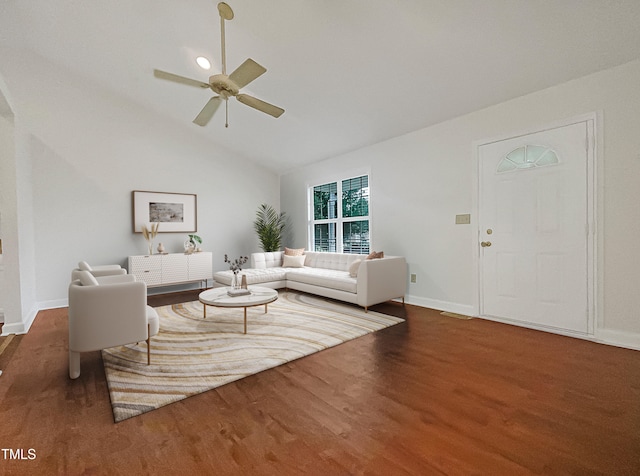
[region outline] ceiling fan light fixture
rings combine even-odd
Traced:
[[[207,70],[211,69],[211,64],[209,60],[205,57],[201,56],[196,57],[196,62],[202,69]]]
[[[208,82],[196,80],[159,70],[154,69],[154,76],[161,79],[205,89],[209,89],[217,94],[204,107],[193,121],[196,125],[205,126],[210,120],[222,102],[225,101],[225,127],[228,127],[228,101],[229,97],[235,97],[240,103],[276,118],[280,117],[285,111],[283,109],[246,94],[241,94],[240,90],[266,72],[266,68],[262,66],[250,58],[246,60],[228,76],[226,72],[225,21],[233,19],[233,11],[225,2],[221,2],[217,5],[220,16],[221,46],[221,73],[210,76]],[[211,66],[210,61],[203,56],[197,56],[196,61],[201,68],[208,70]]]

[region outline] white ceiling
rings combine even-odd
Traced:
[[[220,27],[216,0],[2,0],[0,7],[0,41],[9,46],[26,47],[76,75],[183,124],[188,124],[194,133],[281,172],[398,136],[475,110],[639,58],[640,45],[640,0],[227,0],[236,17],[226,24],[227,66],[230,72],[250,57],[267,68],[268,72],[246,87],[244,91],[287,110],[278,120],[231,100],[229,129],[225,129],[222,107],[205,128],[190,123],[211,96],[211,92],[153,78],[154,68],[205,81],[220,70]],[[205,55],[215,64],[209,74],[195,66],[197,55]]]

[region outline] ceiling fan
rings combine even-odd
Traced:
[[[242,88],[266,72],[265,68],[249,58],[228,76],[226,72],[225,31],[225,20],[230,20],[234,18],[234,14],[230,6],[221,1],[218,5],[221,28],[222,73],[210,76],[208,83],[192,79],[155,69],[154,76],[158,78],[205,89],[211,89],[218,95],[211,98],[193,121],[197,125],[204,126],[209,122],[220,105],[224,100],[226,107],[226,116],[225,127],[228,127],[228,99],[233,96],[241,103],[277,118],[285,112],[283,109],[246,94],[240,93]]]

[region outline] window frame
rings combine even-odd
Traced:
[[[368,221],[368,232],[369,236],[368,240],[369,252],[372,248],[372,220],[371,205],[372,201],[371,184],[371,175],[369,171],[362,171],[360,172],[343,174],[312,183],[307,184],[308,227],[307,230],[307,249],[316,252],[315,245],[315,226],[319,224],[324,224],[335,223],[335,251],[325,251],[328,252],[345,253],[344,248],[344,244],[343,227],[345,223],[364,221]],[[368,200],[368,215],[364,216],[346,217],[343,216],[343,181],[359,178],[360,177],[367,176]],[[315,219],[314,210],[314,188],[321,186],[333,184],[336,183],[337,192],[336,211],[337,211],[336,218],[331,218]],[[350,254],[364,254],[362,253],[347,253]]]

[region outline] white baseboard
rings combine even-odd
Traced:
[[[637,350],[640,350],[640,333],[623,332],[623,331],[608,329],[597,329],[593,340],[600,343]]]
[[[16,323],[4,323],[2,327],[2,333],[0,336],[6,336],[12,334],[26,334],[30,328],[34,321],[40,309],[37,305],[33,305],[35,306],[26,314],[26,318],[24,321]]]
[[[26,332],[25,328],[24,323],[14,323],[10,324],[3,324],[2,328],[2,332],[0,335],[0,337],[9,335],[14,334],[25,334]]]
[[[640,350],[640,333],[627,332],[609,329],[596,329],[594,335],[570,331],[566,331],[561,329],[537,325],[522,323],[516,321],[504,319],[485,317],[480,318],[531,329],[563,335],[569,337],[578,338],[598,343],[636,350]],[[478,317],[472,305],[468,305],[407,295],[405,298],[406,303],[437,310],[455,313],[474,317]]]
[[[64,298],[62,299],[53,300],[38,302],[38,310],[54,309],[59,308],[68,307],[68,298]]]
[[[437,300],[409,295],[405,296],[406,303],[437,310],[449,312],[473,317],[476,316],[474,309],[472,305],[465,305],[457,303]]]

